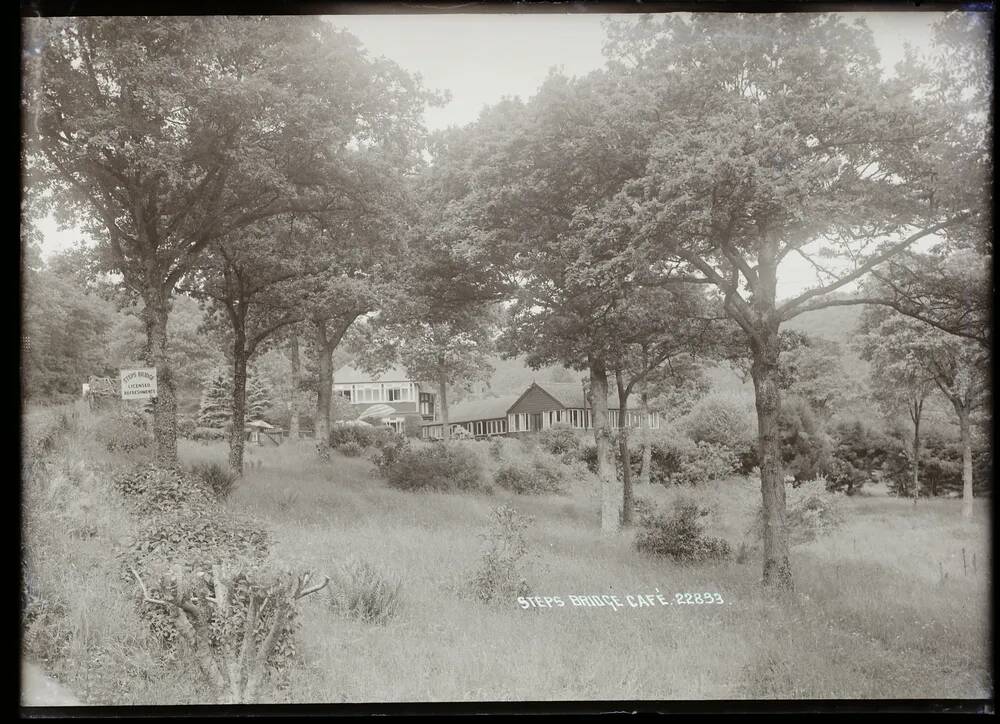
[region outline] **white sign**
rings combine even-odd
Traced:
[[[140,368],[142,369],[120,370],[121,390],[121,396],[123,400],[136,399],[145,399],[157,396],[157,385],[156,368]]]

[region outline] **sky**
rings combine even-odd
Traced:
[[[583,75],[603,65],[602,49],[605,35],[601,24],[606,14],[575,12],[563,13],[401,15],[328,15],[329,22],[352,32],[372,55],[389,57],[409,72],[419,74],[427,88],[451,93],[452,100],[443,107],[426,109],[425,125],[433,130],[474,122],[482,109],[506,96],[532,97],[553,67],[560,67],[567,75]],[[841,13],[848,19],[864,17],[872,31],[887,74],[903,56],[905,42],[921,48],[930,46],[930,26],[941,14],[928,12]],[[814,273],[804,260],[789,255],[781,268],[779,296],[787,296],[816,283]],[[43,235],[43,254],[46,258],[75,244],[81,235],[77,229],[60,230],[54,220],[49,219],[39,225]]]

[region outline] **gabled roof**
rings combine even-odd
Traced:
[[[379,375],[373,375],[350,365],[345,365],[334,372],[333,379],[335,384],[405,382],[415,381],[402,367],[394,366]]]
[[[556,399],[566,408],[581,408],[585,406],[583,386],[579,383],[560,383],[544,382],[535,384]],[[607,405],[609,409],[617,409],[619,405],[618,397],[612,382],[609,386]],[[588,402],[585,407],[591,407]]]
[[[489,419],[504,418],[512,405],[519,399],[521,395],[507,395],[507,396],[465,400],[449,408],[449,424]]]

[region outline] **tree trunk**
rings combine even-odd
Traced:
[[[607,422],[607,396],[608,390],[607,373],[604,360],[591,358],[589,366],[590,370],[590,387],[592,420],[597,450],[598,473],[601,485],[601,529],[604,534],[613,534],[620,531],[623,494],[619,487],[612,454]]]
[[[755,401],[759,430],[758,443],[763,511],[763,582],[765,586],[792,590],[792,581],[786,523],[786,508],[785,487],[780,452],[780,440],[778,432],[778,418],[780,406],[780,394],[777,382],[777,366],[779,350],[778,329],[776,324],[760,332],[762,343],[752,344],[753,360],[751,370],[755,391]]]
[[[962,516],[967,519],[971,519],[973,515],[973,476],[969,411],[967,407],[956,404],[955,406],[959,416],[963,468]]]
[[[292,396],[289,426],[289,438],[296,441],[299,437],[300,431],[299,409],[298,405],[301,381],[301,367],[298,334],[292,333],[289,342],[289,353],[291,365],[291,371],[290,380],[292,388]]]
[[[648,401],[648,395],[643,382],[643,388],[640,394],[640,427],[642,450],[642,463],[638,483],[641,485],[649,485],[651,474],[651,452],[650,425]]]
[[[233,360],[233,384],[231,406],[231,425],[230,436],[229,465],[231,472],[238,476],[242,476],[245,439],[244,431],[246,419],[247,358],[245,330],[239,329],[234,331]]]
[[[333,374],[332,365],[332,349],[328,339],[326,320],[313,322],[316,330],[317,362],[317,405],[314,425],[316,444],[321,447],[329,446],[330,426],[330,412],[332,397]]]
[[[919,465],[920,443],[919,429],[920,425],[920,417],[919,412],[914,410],[916,413],[913,417],[914,426],[913,445],[913,490],[914,504],[916,504],[919,497]]]
[[[156,368],[157,382],[157,395],[153,407],[153,427],[155,446],[155,460],[157,465],[168,467],[177,466],[177,407],[175,386],[168,351],[167,326],[169,311],[169,302],[167,295],[154,292],[144,296],[145,307],[143,313],[147,339],[146,352],[147,364]]]
[[[447,396],[447,378],[445,374],[441,372],[438,382],[441,418],[442,426],[442,440],[446,442],[450,441],[450,433],[449,414]]]
[[[633,492],[631,462],[630,450],[628,436],[627,413],[627,404],[628,394],[626,390],[621,371],[616,369],[616,384],[619,402],[618,428],[619,432],[619,450],[622,462],[622,484],[623,488],[622,507],[622,526],[628,526],[632,524]]]

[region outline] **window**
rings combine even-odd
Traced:
[[[387,401],[399,401],[404,399],[404,388],[391,387],[387,389]]]
[[[349,402],[352,400],[351,390],[347,389],[337,390],[336,393],[344,398]]]

